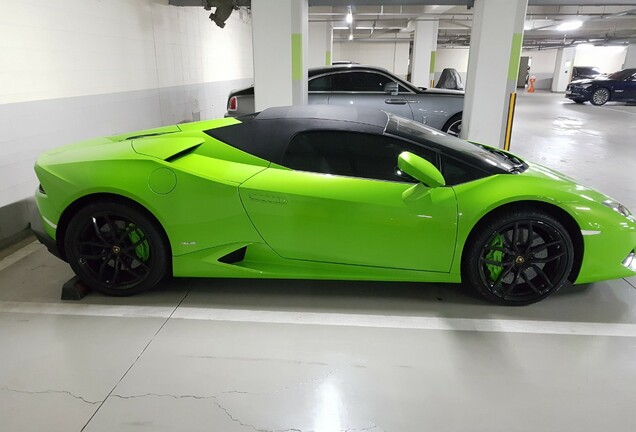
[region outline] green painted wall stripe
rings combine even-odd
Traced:
[[[331,58],[331,51],[326,51],[325,60],[325,65],[329,66],[332,63]]]
[[[431,51],[430,64],[429,70],[431,74],[435,72],[436,56],[436,51]]]
[[[511,49],[510,54],[510,58],[508,76],[508,81],[516,81],[518,76],[519,70],[519,66],[521,53],[523,40],[523,33],[514,33],[513,36]]]
[[[292,52],[292,80],[297,81],[302,80],[302,34],[296,33],[291,34]]]

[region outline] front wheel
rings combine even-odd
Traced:
[[[610,97],[610,93],[608,89],[602,87],[595,89],[590,98],[590,102],[594,105],[599,106],[603,105],[608,101]]]
[[[169,266],[169,249],[162,230],[155,221],[144,212],[134,206],[112,201],[104,201],[90,204],[78,211],[71,220],[67,228],[64,242],[67,259],[76,275],[89,287],[106,295],[123,296],[133,295],[154,286],[167,274]]]
[[[573,267],[574,255],[574,247],[568,232],[560,222],[548,214],[534,210],[518,210],[507,212],[489,220],[468,238],[463,262],[462,277],[465,283],[474,289],[487,300],[504,305],[527,305],[541,300],[560,289],[565,283]]]
[[[447,121],[441,131],[448,133],[450,135],[458,137],[461,131],[462,125],[462,115],[463,114],[459,113],[454,115]]]

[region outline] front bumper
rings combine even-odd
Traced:
[[[566,90],[565,97],[572,100],[581,100],[585,101],[590,99],[591,92],[584,88],[576,86],[569,85]]]
[[[49,235],[45,230],[43,225],[43,221],[39,211],[36,206],[31,212],[30,223],[30,228],[34,233],[39,242],[47,247],[48,251],[60,259],[64,259],[60,253],[55,240],[49,236]]]

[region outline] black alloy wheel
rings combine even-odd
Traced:
[[[492,220],[474,237],[465,260],[465,280],[485,298],[493,302],[506,305],[524,305],[536,302],[555,292],[564,285],[573,267],[574,251],[571,238],[561,223],[548,214],[534,211],[516,211]]]
[[[446,123],[442,129],[442,131],[447,133],[452,136],[459,137],[461,131],[462,125],[462,117],[461,112],[451,117]]]
[[[108,295],[125,296],[136,294],[155,285],[167,274],[169,250],[163,232],[151,218],[135,207],[116,202],[101,202],[88,205],[77,212],[68,225],[65,238],[65,248],[68,261],[74,271],[80,279],[91,288]]]
[[[590,102],[594,105],[599,106],[603,105],[610,100],[610,93],[608,89],[603,87],[600,87],[594,90],[590,98]]]

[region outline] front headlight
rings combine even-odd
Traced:
[[[586,89],[592,86],[592,84],[590,83],[588,84],[581,84],[580,87],[584,89]]]
[[[612,200],[605,200],[602,204],[611,209],[615,211],[625,217],[631,219],[632,214],[631,213],[625,206],[619,203]]]

